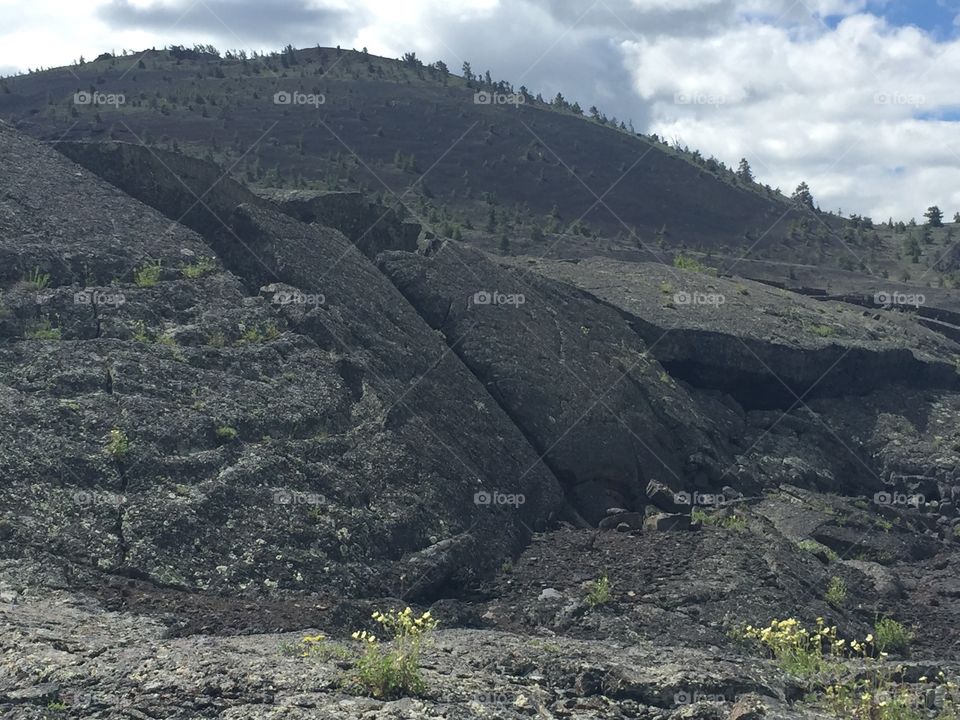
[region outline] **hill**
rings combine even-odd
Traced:
[[[883,720],[954,720],[960,703],[960,422],[960,337],[950,289],[929,289],[938,306],[910,301],[911,286],[890,278],[888,303],[877,302],[874,276],[776,258],[742,262],[761,282],[712,268],[738,219],[780,210],[833,236],[850,228],[872,242],[863,220],[846,222],[703,169],[690,157],[559,107],[473,104],[474,88],[436,68],[320,49],[247,60],[176,49],[128,59],[105,57],[78,68],[105,97],[127,91],[135,101],[73,113],[47,92],[72,92],[66,68],[10,80],[1,99],[19,127],[0,122],[0,713],[15,720],[86,718],[380,719],[847,720],[857,712]],[[678,224],[688,214],[684,239],[663,232],[664,263],[626,237],[581,230],[525,239],[506,207],[554,203],[553,188],[572,193],[587,170],[607,179],[615,151],[643,148],[665,177],[634,169],[616,188],[625,213],[637,189],[649,191]],[[568,138],[584,167],[532,187],[503,170],[551,165],[543,159],[496,162],[476,151],[526,147],[529,128]],[[265,99],[267,91],[313,93],[332,99],[309,108]],[[374,189],[379,169],[406,202]],[[949,227],[931,231],[926,255],[946,241]],[[410,639],[427,635],[408,675]],[[156,143],[111,141],[113,135],[153,135]],[[882,239],[919,231],[896,226],[876,231]],[[471,192],[443,197],[466,173]],[[347,134],[366,154],[337,149]],[[483,130],[454,140],[460,122]],[[842,278],[840,294],[815,286]],[[494,208],[493,231],[477,227]]]

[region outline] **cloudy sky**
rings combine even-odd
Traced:
[[[394,57],[413,49],[424,61],[442,59],[455,70],[467,59],[474,67],[552,97],[557,91],[587,107],[593,103],[617,119],[632,119],[636,129],[675,139],[734,165],[744,155],[761,181],[789,190],[806,179],[824,209],[866,213],[876,218],[920,216],[929,204],[939,204],[951,217],[960,205],[960,0],[401,0],[0,0],[0,74],[65,64],[82,55],[176,44],[212,43],[220,48],[275,49],[289,42],[297,46],[344,45]]]

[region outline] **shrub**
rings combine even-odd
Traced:
[[[748,625],[740,634],[741,638],[753,641],[769,652],[784,671],[803,678],[814,676],[833,668],[836,664],[837,657],[841,656],[846,642],[837,638],[837,627],[827,627],[822,618],[818,618],[816,629],[812,631],[804,628],[797,619],[778,620],[774,618],[768,627],[758,628]]]
[[[846,602],[847,596],[847,586],[844,580],[838,576],[833,576],[830,581],[827,591],[825,595],[825,600],[832,605],[836,607],[840,607]]]
[[[813,325],[809,328],[811,332],[820,337],[833,337],[836,333],[835,328],[825,325]]]
[[[279,330],[272,323],[267,325],[262,329],[255,327],[245,329],[242,333],[236,344],[241,345],[254,344],[271,341],[277,339],[280,335]]]
[[[156,285],[159,279],[161,272],[161,260],[148,262],[134,271],[134,281],[137,286],[142,287],[152,287]]]
[[[50,319],[41,319],[27,324],[24,334],[26,339],[47,340],[60,340],[62,336],[61,329],[52,325]]]
[[[879,648],[879,639],[869,634],[864,641],[838,639],[836,626],[826,626],[822,618],[818,618],[816,628],[808,631],[797,619],[773,620],[765,629],[748,626],[733,636],[755,642],[766,652],[770,654],[784,671],[807,680],[812,693],[807,700],[824,705],[839,720],[950,720],[960,717],[957,713],[960,709],[957,685],[940,673],[934,681],[922,676],[914,686],[904,682],[903,667],[892,668],[886,664],[886,653]],[[937,715],[926,711],[931,697],[935,698]],[[847,657],[859,660],[861,664],[849,668],[843,663]]]
[[[603,573],[598,579],[590,584],[590,589],[585,601],[591,606],[596,606],[608,603],[612,598],[612,586],[607,574]]]
[[[882,652],[888,652],[905,653],[914,638],[914,634],[900,623],[890,618],[881,618],[875,624],[875,643],[878,650]]]
[[[181,274],[188,279],[196,279],[210,273],[215,272],[217,268],[213,258],[202,257],[195,263],[184,265],[181,269]]]
[[[228,440],[235,440],[238,436],[238,431],[234,427],[228,426],[220,426],[215,431],[217,438]]]
[[[425,688],[420,668],[420,654],[425,641],[438,624],[429,611],[416,618],[408,606],[404,611],[393,611],[386,613],[374,612],[372,617],[392,636],[393,648],[386,648],[376,636],[365,631],[354,632],[352,637],[363,645],[363,653],[356,665],[352,683],[361,692],[378,699],[393,699],[405,696],[422,694]]]
[[[106,449],[107,453],[117,460],[124,458],[129,453],[130,447],[130,442],[126,434],[121,430],[117,428],[113,428],[110,432]]]
[[[798,547],[802,550],[814,554],[823,553],[829,561],[835,561],[839,559],[837,553],[830,548],[815,541],[810,539],[799,542]]]
[[[282,655],[309,658],[317,658],[323,661],[333,659],[346,660],[352,657],[352,653],[344,646],[329,641],[321,634],[314,636],[306,636],[298,643],[282,643],[279,647],[279,651]]]
[[[34,286],[37,291],[44,290],[49,284],[51,277],[49,273],[41,273],[39,268],[36,268],[25,276],[24,281]]]
[[[691,514],[692,521],[705,525],[709,525],[726,529],[740,531],[747,529],[747,522],[745,518],[737,515],[726,515],[722,513],[714,512],[709,512],[695,507]]]
[[[682,254],[677,254],[674,259],[674,267],[712,275],[717,275],[717,269],[708,267],[693,258]]]

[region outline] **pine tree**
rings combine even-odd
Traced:
[[[750,183],[754,181],[753,173],[748,161],[744,157],[740,161],[738,169],[736,172],[738,178],[745,182]]]
[[[796,189],[792,197],[793,201],[814,210],[814,202],[812,194],[808,185],[806,182],[801,182]]]
[[[929,227],[943,227],[943,213],[938,206],[930,206],[923,216],[927,219],[926,225]]]

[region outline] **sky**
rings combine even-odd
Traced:
[[[960,41],[960,0],[401,0],[0,0],[0,76],[37,67],[54,67],[106,51],[137,50],[174,44],[213,44],[222,50],[341,45],[395,58],[414,50],[423,61],[443,60],[456,71],[466,59],[474,68],[552,98],[558,92],[586,107],[596,105],[609,116],[632,121],[635,129],[674,140],[733,165],[746,156],[759,180],[789,192],[805,180],[823,209],[870,215],[876,219],[920,217],[927,207],[937,203],[950,217],[960,209]]]

